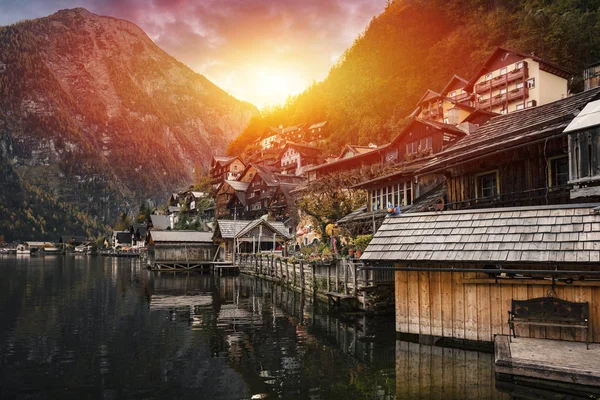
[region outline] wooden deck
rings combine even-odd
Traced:
[[[158,260],[154,260],[149,266],[151,270],[189,270],[207,268],[213,268],[231,266],[231,262],[223,261],[192,260],[186,261]]]
[[[498,334],[495,338],[495,369],[497,373],[580,385],[597,387],[600,394],[600,344],[591,343],[588,351],[584,342],[579,342],[528,338],[520,337],[509,340],[509,336]]]

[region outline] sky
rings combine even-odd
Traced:
[[[300,93],[314,81],[323,80],[331,67],[367,26],[373,17],[383,12],[387,0],[0,0],[0,25],[7,25],[20,20],[47,16],[61,9],[83,7],[94,13],[126,19],[137,24],[163,49],[237,98],[251,102],[260,108],[285,102],[288,96]]]

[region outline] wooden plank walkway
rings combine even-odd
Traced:
[[[495,338],[495,369],[497,373],[589,386],[600,387],[600,343],[591,343],[588,351],[585,342],[579,342],[528,338],[520,337],[509,340],[509,336],[498,334]]]

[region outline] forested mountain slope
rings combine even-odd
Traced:
[[[289,100],[284,106],[269,110],[260,117],[254,118],[246,129],[228,148],[229,154],[240,154],[246,146],[258,137],[266,126],[293,125],[304,122],[329,121],[331,135],[324,149],[336,155],[345,143],[364,144],[371,142],[381,144],[391,140],[426,89],[440,91],[455,73],[469,79],[497,46],[534,54],[574,71],[580,76],[584,66],[600,60],[600,1],[566,0],[549,1],[537,0],[497,0],[493,1],[477,0],[405,0],[390,2],[384,12],[373,19],[366,30],[345,53],[323,82],[316,83],[298,96]],[[582,81],[575,80],[571,85],[574,92],[582,89]]]
[[[13,214],[21,214],[31,207],[21,201],[15,210],[15,201],[37,191],[62,206],[51,212],[60,213],[70,209],[99,225],[113,222],[121,211],[135,210],[142,200],[164,200],[166,195],[191,183],[193,170],[208,166],[213,154],[223,152],[231,139],[242,130],[257,110],[253,105],[237,100],[163,51],[137,26],[127,21],[95,15],[84,9],[61,10],[48,17],[0,27],[0,63],[6,67],[0,70],[0,160],[5,170],[9,169],[14,178],[0,187],[0,232],[7,238],[48,238],[55,227],[49,221],[60,220],[62,216],[33,215],[48,222],[42,235],[39,223],[31,224],[23,219],[17,228]]]

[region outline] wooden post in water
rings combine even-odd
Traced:
[[[343,262],[344,268],[344,294],[348,295],[348,266],[346,261]]]
[[[336,265],[335,276],[336,280],[335,282],[336,292],[339,293],[339,266],[341,262],[341,260],[337,260],[335,264]]]
[[[300,272],[301,288],[301,292],[304,292],[305,288],[305,283],[304,268],[303,261],[300,261]]]
[[[295,262],[292,262],[293,276],[293,286],[296,287],[296,266]]]
[[[353,294],[356,298],[357,294],[357,266],[356,262],[352,262],[353,268]]]
[[[330,264],[327,269],[327,292],[330,292],[331,290],[331,264]]]
[[[290,279],[289,274],[289,267],[288,260],[286,257],[285,261],[286,267],[286,280],[289,286]]]
[[[315,273],[316,265],[312,264],[314,265],[311,265],[312,281],[312,292],[315,293],[317,289],[317,287],[315,277]]]

